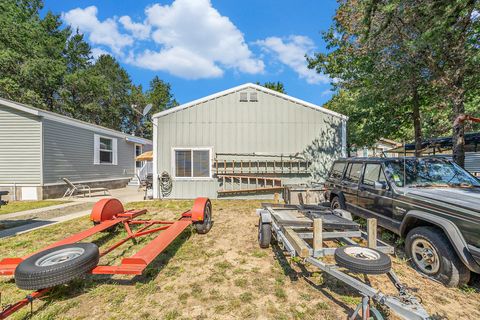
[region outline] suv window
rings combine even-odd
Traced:
[[[340,179],[342,178],[346,163],[344,162],[337,162],[333,165],[332,170],[330,176],[331,178]]]
[[[361,172],[361,171],[363,164],[361,163],[350,163],[347,168],[347,171],[344,180],[355,183],[358,183],[360,178]]]
[[[363,184],[370,186],[374,186],[375,182],[381,182],[385,183],[386,179],[380,164],[366,164],[363,179]]]

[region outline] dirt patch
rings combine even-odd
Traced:
[[[162,254],[147,269],[143,276],[135,277],[117,276],[113,277],[91,276],[57,288],[46,298],[34,304],[34,319],[241,319],[338,319],[346,317],[360,300],[360,296],[343,284],[311,267],[304,270],[284,257],[278,249],[260,249],[257,244],[255,209],[260,206],[260,201],[236,201],[221,200],[213,202],[214,225],[210,233],[201,236],[188,229]],[[421,297],[427,310],[438,319],[480,319],[480,294],[473,288],[451,289],[423,278],[409,267],[406,261],[394,258],[394,268],[400,278]],[[46,228],[0,242],[0,251],[2,257],[29,253],[51,242],[90,226],[90,222],[87,217]],[[179,213],[190,208],[192,201],[162,201],[131,204],[127,207],[149,207],[150,216],[165,219],[177,218]],[[10,303],[25,296],[27,292],[17,289],[11,279],[3,277],[0,281],[3,303]],[[394,287],[387,285],[387,278],[383,276],[369,277],[373,285],[392,292]],[[91,240],[103,245],[113,244],[117,237],[105,233]],[[138,247],[129,242],[113,253],[129,255]],[[114,254],[103,257],[101,263],[118,263],[121,257]],[[28,310],[22,310],[12,318],[20,319],[28,315]]]

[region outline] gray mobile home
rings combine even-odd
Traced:
[[[135,161],[135,156],[143,152],[151,149],[151,140],[140,138],[57,114],[0,98],[0,190],[6,190],[10,192],[10,199],[25,200],[44,199],[62,196],[67,186],[61,179],[65,177],[75,183],[85,183],[91,186],[102,186],[110,188],[124,187],[133,178],[141,165]]]
[[[189,198],[205,196],[212,198],[240,197],[245,198],[264,198],[281,191],[285,184],[321,181],[333,160],[345,154],[346,148],[346,125],[347,117],[327,109],[275,91],[251,83],[247,83],[153,115],[154,132],[153,155],[154,197]],[[173,187],[169,190],[163,190],[162,173],[164,178],[171,176]]]

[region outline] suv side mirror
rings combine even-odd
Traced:
[[[387,184],[384,182],[375,181],[374,184],[374,189],[379,190],[386,190],[387,188]]]

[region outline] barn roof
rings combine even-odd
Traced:
[[[249,88],[258,90],[298,104],[345,120],[349,120],[347,116],[341,114],[325,108],[288,95],[267,88],[256,84],[250,83],[246,83],[202,98],[177,106],[160,112],[153,115],[153,118],[157,118],[189,108],[205,102],[211,100],[233,93]]]

